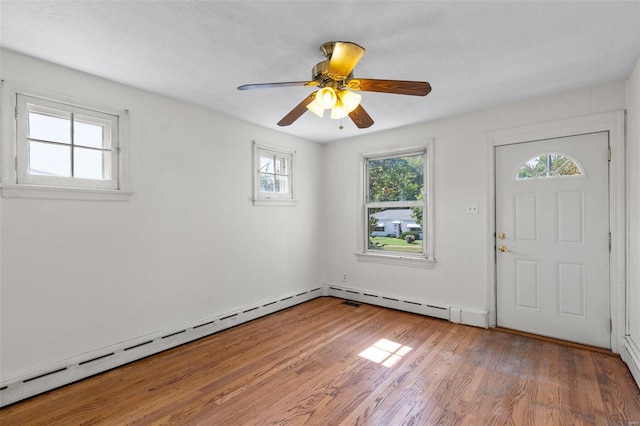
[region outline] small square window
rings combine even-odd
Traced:
[[[106,189],[118,189],[119,181],[113,177],[118,175],[118,133],[119,117],[114,115],[24,95],[17,94],[17,106],[18,184],[31,184]]]
[[[293,189],[293,165],[295,152],[269,147],[259,145],[254,143],[254,168],[255,178],[254,189],[254,205],[291,205],[295,204]]]
[[[115,200],[126,200],[129,196],[126,169],[126,149],[123,149],[127,117],[126,111],[117,111],[86,105],[80,106],[73,101],[57,100],[46,94],[25,94],[22,89],[16,90],[2,82],[3,108],[15,109],[15,126],[10,122],[14,117],[3,114],[3,124],[12,130],[3,137],[4,166],[2,196],[9,197]],[[15,160],[15,165],[7,163]]]

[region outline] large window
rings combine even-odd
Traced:
[[[3,86],[3,108],[15,109],[15,126],[9,122],[6,114],[3,122],[9,129],[15,129],[14,133],[5,132],[3,139],[4,143],[5,166],[2,191],[4,196],[33,196],[46,198],[103,199],[124,199],[130,195],[123,172],[122,129],[124,112],[107,111],[87,105],[80,106],[74,102],[53,100],[50,96],[34,96],[7,89]],[[13,167],[5,168],[10,160]]]
[[[431,244],[430,225],[428,193],[429,166],[428,147],[412,150],[365,156],[365,232],[366,238],[365,253],[397,257],[413,257],[419,259],[431,258]]]

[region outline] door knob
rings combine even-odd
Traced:
[[[504,239],[506,238],[506,234],[503,232],[502,232],[498,234],[498,238],[500,239]]]
[[[498,251],[502,252],[503,253],[511,251],[504,245],[501,245],[498,247]]]

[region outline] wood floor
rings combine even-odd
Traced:
[[[253,425],[258,424],[367,425],[640,425],[640,393],[626,367],[618,357],[495,331],[454,324],[422,316],[367,305],[349,306],[334,298],[320,298],[19,403],[0,410],[0,425],[137,425],[160,424],[187,425]]]

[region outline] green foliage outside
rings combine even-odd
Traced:
[[[576,164],[568,158],[559,154],[550,154],[548,155],[543,155],[535,159],[530,161],[524,166],[519,169],[517,179],[523,179],[537,177],[577,175],[582,174]]]
[[[415,201],[423,199],[424,189],[424,158],[422,154],[418,155],[398,157],[369,161],[369,202]],[[413,207],[411,216],[417,224],[422,225],[422,218],[423,212],[421,207]],[[370,216],[369,227],[369,233],[372,233],[378,221],[375,217]],[[385,209],[374,209],[377,211],[370,211],[371,214]]]
[[[417,240],[412,243],[408,243],[406,240],[397,238],[385,237],[370,237],[370,249],[379,249],[385,251],[394,251],[409,252],[422,253],[422,240]]]
[[[413,156],[397,157],[387,159],[373,160],[369,160],[369,201],[374,202],[397,201],[406,201],[419,200],[423,191],[424,183],[424,175],[423,177],[424,164],[423,155],[417,155]]]
[[[372,215],[378,212],[384,210],[382,209],[370,209],[369,214],[370,212],[369,219],[369,235],[372,235],[378,223],[378,219]]]
[[[408,236],[412,236],[416,239],[414,240],[419,240],[420,235],[419,232],[415,231],[404,231],[406,232],[402,232],[397,238],[401,239],[405,239]]]

